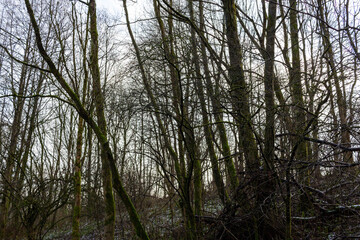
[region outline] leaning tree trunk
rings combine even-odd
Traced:
[[[110,167],[113,180],[113,186],[119,195],[126,208],[137,235],[142,239],[148,240],[149,238],[146,232],[139,219],[139,217],[133,204],[122,184],[117,167],[116,166],[114,157],[107,138],[95,121],[94,121],[89,112],[85,109],[80,100],[78,96],[69,85],[56,67],[54,63],[44,48],[42,41],[40,32],[39,27],[35,18],[34,12],[32,8],[29,0],[25,0],[27,11],[30,18],[31,23],[35,33],[37,47],[40,53],[43,58],[47,63],[51,72],[57,81],[73,102],[73,106],[77,111],[80,117],[82,117],[92,129],[96,135],[99,142],[103,150],[107,157],[107,161]]]

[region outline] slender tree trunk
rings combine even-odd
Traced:
[[[296,156],[299,161],[307,161],[307,154],[306,145],[302,138],[304,127],[306,123],[304,110],[303,92],[302,88],[301,75],[300,49],[299,42],[298,31],[297,4],[297,0],[290,0],[290,28],[291,40],[292,62],[292,67],[290,70],[290,89],[292,93],[293,102],[296,122],[295,122],[297,133],[300,136],[297,140],[298,144],[298,148]]]
[[[96,5],[95,0],[90,0],[89,4],[90,26],[91,47],[90,62],[90,71],[92,76],[93,84],[93,96],[95,99],[95,104],[97,120],[98,125],[105,138],[107,138],[107,129],[105,116],[104,111],[105,106],[104,101],[100,79],[100,74],[98,62],[98,39],[97,26]],[[113,193],[112,188],[112,176],[109,164],[107,160],[106,152],[102,148],[101,153],[102,164],[103,184],[103,188],[105,199],[105,221],[104,232],[106,240],[114,239],[115,221],[115,205]]]
[[[276,22],[276,18],[277,0],[274,0],[269,3],[268,17],[268,21],[266,40],[266,51],[265,56],[267,56],[265,60],[265,68],[264,77],[265,93],[266,115],[265,138],[265,148],[264,150],[265,166],[271,173],[273,169],[274,160],[275,138],[275,114],[274,91],[274,59],[275,55],[274,51],[275,45]]]
[[[212,168],[213,177],[215,182],[220,200],[224,203],[229,201],[227,194],[225,190],[223,179],[220,173],[218,162],[218,159],[216,155],[214,146],[213,141],[211,125],[208,117],[208,113],[205,100],[205,96],[203,86],[203,82],[202,84],[203,79],[201,75],[199,60],[199,56],[197,50],[197,45],[196,34],[193,28],[191,28],[191,42],[193,58],[192,57],[192,62],[195,68],[195,84],[200,102],[202,118],[203,128],[208,151]],[[190,20],[195,21],[193,5],[193,1],[189,0]]]
[[[194,129],[189,121],[188,112],[184,103],[182,90],[180,86],[180,77],[176,67],[176,60],[177,58],[174,49],[172,31],[173,24],[172,23],[172,18],[170,15],[168,20],[169,30],[169,34],[166,36],[164,24],[160,15],[160,10],[156,0],[153,1],[155,13],[159,26],[163,43],[165,56],[169,63],[171,85],[173,96],[172,101],[178,127],[179,138],[182,140],[179,144],[179,150],[186,150],[187,155],[189,162],[187,171],[185,165],[185,160],[181,157],[185,155],[180,153],[180,163],[178,167],[177,164],[178,160],[175,161],[175,169],[180,168],[176,171],[181,182],[180,187],[182,191],[182,198],[183,204],[182,204],[185,221],[189,234],[188,238],[196,238],[196,225],[193,211],[191,205],[190,189],[191,183],[191,176],[194,171],[194,187],[195,213],[199,215],[201,214],[202,182],[201,177],[202,173],[198,150],[198,145],[195,141]],[[151,92],[150,88],[147,92]],[[171,0],[169,5],[172,5]],[[148,82],[144,85],[147,86]]]
[[[276,238],[272,230],[273,223],[275,224],[273,219],[275,206],[272,200],[272,196],[275,192],[276,188],[276,173],[274,169],[275,147],[275,105],[274,98],[275,94],[274,89],[274,82],[275,76],[274,72],[275,50],[276,18],[277,6],[277,0],[274,0],[268,3],[268,17],[264,24],[267,23],[266,32],[266,44],[265,51],[263,54],[265,62],[264,73],[265,97],[265,110],[266,114],[264,152],[264,167],[260,178],[258,204],[263,206],[262,209],[264,213],[265,217],[262,221],[259,221],[259,233],[263,239],[271,237]],[[264,13],[266,11],[264,5]],[[284,236],[277,236],[280,238]],[[258,216],[259,219],[262,216]]]
[[[76,150],[74,172],[74,204],[73,211],[72,234],[72,240],[78,240],[81,238],[80,227],[81,202],[81,179],[82,159],[83,137],[84,129],[85,131],[84,120],[79,116],[78,124],[78,128],[76,144]],[[88,32],[88,28],[86,27],[85,39],[84,40],[83,49],[82,55],[83,53],[82,65],[84,73],[84,80],[82,86],[82,104],[85,105],[86,95],[87,97],[88,81],[88,74],[86,54],[87,48]],[[75,38],[75,29],[73,33],[73,38]],[[73,22],[74,30],[76,22]],[[77,61],[74,55],[74,63]],[[78,86],[81,86],[81,83],[79,81]],[[82,39],[79,40],[82,41]]]
[[[240,145],[244,153],[247,173],[251,178],[254,178],[253,183],[255,194],[255,198],[258,199],[259,178],[255,176],[260,171],[260,164],[255,136],[253,132],[249,101],[248,89],[243,68],[243,59],[237,27],[236,8],[234,0],[222,0],[223,4],[225,19],[227,43],[230,62],[228,69],[228,73],[230,81],[230,92],[233,111],[233,117],[238,125],[239,127],[239,137]],[[255,209],[255,213],[253,218],[252,227],[254,228],[253,232],[255,239],[259,237],[259,231],[258,226],[259,222],[258,213],[258,209]],[[243,209],[249,209],[249,202],[243,202]]]
[[[299,32],[298,24],[297,9],[297,0],[290,0],[290,14],[289,12],[290,20],[290,35],[292,58],[292,66],[289,70],[290,74],[290,88],[292,99],[294,111],[296,136],[293,140],[293,151],[295,151],[295,160],[301,163],[300,165],[301,167],[298,172],[299,180],[304,184],[309,184],[309,170],[307,160],[308,162],[308,151],[306,142],[304,141],[306,122],[306,114],[304,110],[303,90],[301,72],[300,49],[298,32]],[[305,212],[308,208],[308,200],[306,194],[301,193],[301,197],[300,210]]]
[[[326,13],[324,13],[324,1],[318,0],[319,22],[320,27],[322,35],[323,45],[325,51],[324,56],[327,61],[330,68],[331,73],[331,77],[333,78],[335,84],[336,97],[337,95],[336,101],[340,119],[341,144],[347,147],[351,147],[350,134],[347,117],[347,108],[346,99],[341,88],[340,79],[338,75],[335,62],[335,58],[331,42],[331,39],[329,31],[326,25]],[[343,162],[353,163],[353,159],[352,152],[349,151],[344,153],[343,158]]]
[[[18,139],[20,135],[21,125],[22,118],[25,99],[17,96],[14,100],[14,117],[11,128],[9,144],[8,155],[6,161],[6,165],[5,170],[3,175],[2,173],[3,180],[2,199],[0,207],[0,239],[5,239],[6,235],[6,230],[8,222],[8,213],[10,206],[10,187],[13,183],[13,175],[15,164],[17,159],[16,152],[18,144]],[[28,66],[22,65],[21,72],[19,78],[19,88],[16,94],[20,96],[23,96],[25,92],[28,70]],[[31,35],[31,31],[29,31],[27,38],[25,52],[23,57],[23,61],[27,63],[30,49]],[[16,77],[13,74],[12,78]]]
[[[211,101],[212,109],[219,134],[221,144],[222,148],[222,155],[223,155],[227,173],[227,176],[230,181],[231,189],[232,192],[235,192],[237,187],[239,183],[238,178],[233,160],[231,156],[231,152],[224,123],[223,124],[222,108],[220,104],[220,100],[218,96],[219,94],[214,91],[213,85],[211,81],[208,58],[206,52],[206,47],[203,41],[201,41],[201,53],[204,72],[206,83],[206,89]],[[203,12],[204,5],[203,0],[200,0],[199,3],[200,27],[200,32],[205,32],[205,26]],[[200,83],[202,84],[202,80]]]
[[[248,91],[243,68],[243,60],[240,42],[238,35],[236,15],[236,8],[234,0],[223,0],[224,14],[225,16],[227,41],[230,60],[230,65],[228,71],[231,84],[230,89],[233,108],[234,112],[233,116],[239,125],[240,131],[240,143],[244,152],[247,168],[250,174],[254,173],[255,171],[259,170],[260,162],[258,156],[257,147],[254,134],[252,128],[252,121],[250,112]]]
[[[79,117],[78,128],[76,146],[75,167],[74,165],[74,190],[75,188],[74,197],[73,217],[72,230],[72,239],[75,240],[79,240],[81,236],[80,231],[80,224],[81,202],[81,163],[83,139],[83,134],[84,128],[83,119]]]

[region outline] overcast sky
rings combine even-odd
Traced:
[[[118,0],[99,0],[95,3],[97,3],[97,7],[100,9],[105,9],[110,12],[108,13],[114,14],[118,14],[120,11],[122,6],[122,2]]]
[[[103,10],[103,9],[107,10],[110,14],[115,15],[123,14],[123,5],[122,0],[97,0],[96,2],[99,10]],[[130,17],[131,18],[141,18],[141,17],[145,4],[149,2],[145,0],[129,0],[128,2],[127,0],[127,5]],[[152,7],[152,5],[149,6]]]

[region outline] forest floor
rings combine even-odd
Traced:
[[[293,216],[292,224],[293,230],[293,239],[326,239],[330,240],[343,239],[360,239],[360,215],[357,216],[359,205],[352,205],[348,207],[339,206],[334,209],[337,210],[348,209],[352,211],[339,211],[338,213],[327,216],[319,215],[314,212],[312,217],[299,217]],[[137,207],[139,213],[142,221],[149,235],[150,239],[185,239],[185,234],[181,212],[175,202],[168,199],[151,199],[151,201],[147,200],[141,201],[141,205]],[[117,207],[117,213],[115,229],[115,240],[124,240],[137,239],[125,209],[119,204]],[[102,239],[103,224],[101,214],[95,219],[90,219],[84,216],[81,220],[81,228],[82,240],[98,240]],[[218,218],[221,213],[223,208],[216,195],[210,193],[204,200],[203,216],[214,221],[223,222]],[[71,224],[66,224],[52,230],[47,233],[44,240],[71,240]],[[216,225],[204,222],[202,226],[205,239],[214,239],[208,236],[210,236]],[[277,223],[281,225],[284,220],[284,216],[278,216]],[[101,208],[97,210],[101,213]],[[245,239],[241,237],[237,239]]]
[[[151,205],[146,208],[144,207],[139,207],[138,210],[143,223],[146,227],[148,233],[151,239],[183,239],[184,235],[182,215],[178,208],[173,201],[171,208],[169,199],[157,199],[157,201],[151,201]],[[137,239],[134,235],[133,228],[124,209],[120,209],[118,208],[115,226],[115,239],[120,240]],[[101,219],[93,220],[84,219],[82,222],[81,227],[82,240],[98,240],[102,239],[102,233],[103,227]],[[44,240],[71,240],[71,225],[66,225],[50,231],[45,236]],[[216,217],[222,209],[221,203],[217,200],[216,196],[206,199],[204,206],[204,213],[208,216]]]

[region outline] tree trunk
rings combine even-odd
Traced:
[[[97,120],[98,125],[105,138],[107,138],[107,129],[105,116],[104,111],[105,106],[104,101],[101,85],[100,78],[100,74],[98,62],[98,39],[97,26],[96,5],[95,0],[90,0],[89,4],[90,26],[91,47],[90,62],[90,71],[92,76],[93,84],[93,96],[95,99],[95,104]],[[108,240],[114,239],[115,221],[115,206],[113,193],[112,188],[112,177],[109,164],[108,164],[106,152],[102,148],[101,153],[102,164],[103,184],[103,188],[105,199],[105,223],[104,229],[105,239]]]
[[[13,121],[11,127],[10,138],[8,148],[8,155],[6,161],[6,166],[3,175],[2,173],[3,180],[2,199],[0,207],[0,239],[5,239],[8,217],[8,213],[10,206],[10,188],[16,186],[11,186],[13,183],[13,174],[15,165],[17,158],[17,153],[18,139],[20,135],[21,125],[22,118],[25,99],[21,97],[14,97],[14,116]],[[20,96],[23,96],[25,92],[28,72],[28,67],[23,64],[19,78],[19,88],[16,94]],[[27,38],[25,52],[23,58],[23,62],[28,62],[28,59],[30,50],[31,34],[29,30]],[[12,78],[16,77],[13,74]]]
[[[74,204],[73,211],[72,234],[72,240],[78,240],[81,238],[80,227],[81,202],[81,179],[82,157],[83,135],[85,128],[83,119],[79,116],[78,124],[78,128],[76,144],[76,150],[74,172]],[[88,32],[87,27],[86,30],[82,54],[83,54],[82,63],[84,74],[84,79],[82,87],[82,104],[85,105],[86,95],[87,97],[88,81],[88,73],[86,57]],[[75,38],[75,29],[72,36]],[[81,83],[79,81],[78,86],[81,86]],[[75,56],[74,58],[74,64],[75,62]],[[75,21],[74,25],[77,24]]]
[[[336,101],[339,113],[340,121],[341,144],[349,148],[351,147],[350,134],[347,117],[347,107],[346,100],[342,91],[340,84],[340,80],[337,72],[334,53],[332,47],[330,34],[328,29],[326,25],[326,13],[324,13],[324,4],[325,4],[322,0],[318,0],[319,19],[319,23],[322,35],[323,46],[325,50],[324,56],[330,68],[331,73],[331,77],[333,78],[335,84],[336,97],[337,95]],[[346,151],[343,156],[343,162],[353,163],[353,157],[351,151]]]
[[[260,163],[258,156],[257,148],[255,138],[252,127],[252,121],[250,112],[248,91],[243,68],[243,60],[240,42],[238,35],[236,16],[236,8],[234,0],[223,0],[224,11],[226,26],[226,32],[229,56],[230,58],[230,65],[228,70],[229,76],[231,82],[230,87],[230,91],[234,113],[233,116],[238,124],[240,129],[239,133],[240,143],[244,152],[246,164],[250,175],[259,170]]]
[[[211,81],[208,58],[206,52],[206,47],[203,41],[201,41],[201,53],[204,72],[206,83],[206,89],[208,94],[211,101],[212,109],[214,116],[217,128],[219,135],[222,148],[222,155],[223,155],[228,178],[230,181],[230,188],[233,193],[235,192],[237,187],[239,183],[238,178],[233,160],[231,156],[231,152],[223,119],[223,111],[220,102],[221,99],[217,96],[220,95],[214,91],[213,85]],[[200,0],[199,3],[200,25],[200,31],[205,33],[205,25],[203,13],[203,0]],[[200,83],[202,84],[202,80]],[[225,191],[225,195],[227,194]]]
[[[203,128],[206,142],[211,164],[213,177],[217,188],[218,194],[222,203],[229,201],[228,195],[225,190],[223,179],[220,173],[218,162],[218,159],[216,155],[214,146],[213,141],[211,125],[208,117],[208,113],[205,100],[205,96],[203,86],[203,82],[202,84],[203,79],[201,75],[199,60],[199,56],[197,50],[197,45],[196,34],[193,28],[191,28],[191,40],[192,54],[193,54],[192,58],[192,62],[195,68],[195,84],[200,102],[202,118]],[[190,16],[191,21],[195,21],[193,5],[193,0],[188,0],[189,4]]]
[[[163,43],[165,56],[169,63],[170,77],[173,96],[172,101],[175,112],[175,117],[177,122],[179,138],[182,140],[179,144],[179,149],[186,151],[189,162],[187,170],[186,169],[184,160],[181,156],[185,156],[180,153],[180,159],[179,173],[178,177],[181,181],[180,187],[182,191],[182,198],[183,204],[182,204],[184,216],[189,235],[188,238],[196,238],[196,225],[193,211],[191,205],[190,189],[191,183],[190,181],[192,173],[194,173],[194,192],[195,212],[197,215],[201,215],[202,183],[202,173],[198,150],[198,145],[195,141],[194,129],[189,120],[188,111],[185,106],[181,87],[180,86],[180,77],[176,67],[177,58],[173,46],[172,25],[172,18],[170,15],[168,20],[169,30],[169,34],[166,36],[164,24],[160,15],[160,10],[156,0],[153,1],[155,13],[159,26]],[[171,0],[169,5],[172,5]],[[149,84],[145,84],[146,87]]]

